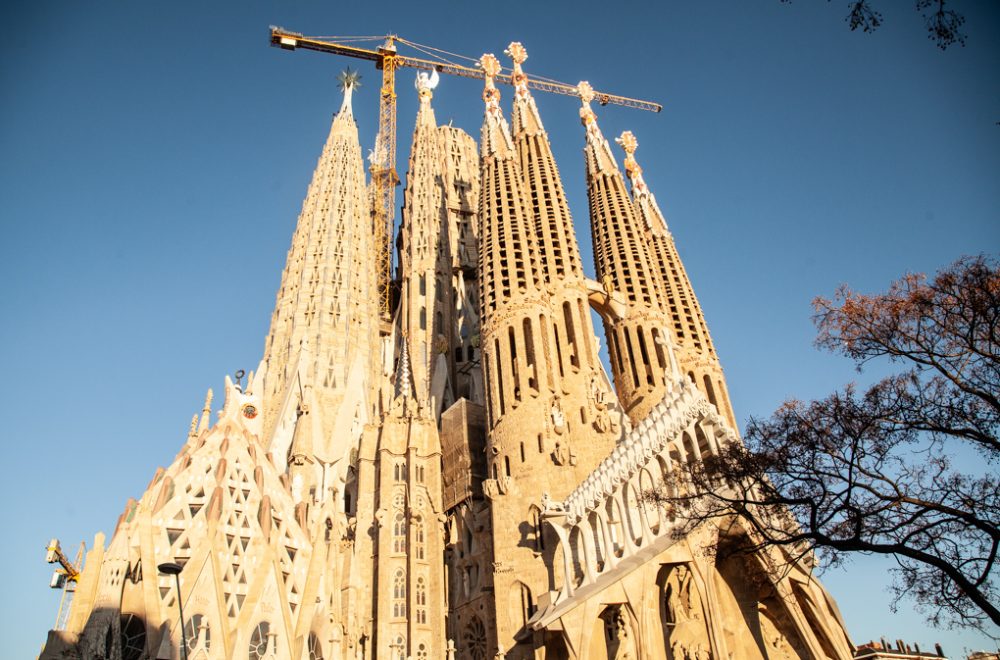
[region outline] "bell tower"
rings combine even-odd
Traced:
[[[595,93],[588,83],[580,82],[578,89],[582,102],[580,117],[586,131],[585,159],[596,272],[603,286],[624,295],[627,311],[624,319],[604,318],[616,390],[622,405],[634,424],[644,419],[672,386],[676,373],[668,324],[661,297],[662,285],[622,176],[608,143],[598,127],[596,116],[590,105]]]
[[[738,430],[719,359],[709,333],[705,318],[678,252],[672,235],[654,196],[644,180],[641,168],[635,158],[638,141],[630,131],[625,131],[615,140],[625,152],[624,167],[630,181],[635,214],[641,221],[643,235],[649,247],[652,261],[659,269],[662,302],[671,322],[670,326],[681,370],[711,402],[733,430]]]
[[[516,645],[536,643],[527,625],[536,610],[539,596],[554,588],[549,579],[557,540],[543,528],[539,504],[546,496],[564,498],[613,448],[622,426],[610,405],[610,387],[600,366],[590,318],[588,296],[568,207],[548,141],[521,67],[526,55],[518,42],[507,48],[514,61],[514,136],[501,113],[493,78],[500,72],[499,62],[489,54],[480,59],[486,75],[484,99],[486,105],[481,144],[481,296],[482,342],[488,406],[487,478],[483,490],[491,502],[493,591],[495,601],[497,645],[513,657],[523,657]]]

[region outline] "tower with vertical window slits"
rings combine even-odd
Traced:
[[[605,287],[619,292],[625,297],[627,312],[623,319],[604,318],[614,381],[619,400],[634,423],[644,419],[672,385],[675,368],[659,272],[655,264],[622,176],[608,143],[601,132],[590,104],[594,93],[587,83],[579,83],[582,105],[580,116],[586,131],[585,160],[594,254],[597,277]]]
[[[564,497],[613,447],[622,423],[620,411],[608,403],[614,398],[599,361],[590,316],[588,295],[570,215],[549,142],[521,67],[526,55],[520,44],[514,43],[507,49],[514,62],[513,136],[499,108],[499,93],[492,81],[499,63],[490,55],[480,60],[487,75],[484,96],[486,107],[481,139],[481,277],[482,343],[487,389],[487,470],[484,492],[489,499],[492,525],[492,574],[496,635],[510,644],[535,612],[537,597],[547,591],[549,578],[543,557],[553,552],[555,539],[545,535],[538,503],[543,496]]]
[[[641,168],[635,158],[638,141],[630,131],[624,131],[616,141],[625,152],[624,168],[630,181],[635,214],[640,218],[643,235],[650,249],[650,257],[660,274],[661,300],[668,315],[676,352],[681,371],[701,390],[734,430],[738,428],[719,359],[712,341],[705,318],[678,252],[671,232],[653,194],[645,182]]]

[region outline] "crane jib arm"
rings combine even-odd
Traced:
[[[304,49],[341,55],[375,62],[380,70],[385,56],[382,52],[309,37],[272,27],[270,40],[272,46],[288,50]],[[483,80],[485,74],[478,68],[464,66],[391,53],[394,61],[394,68],[404,67],[430,71],[435,70],[440,73]],[[602,105],[610,104],[656,112],[662,111],[662,104],[595,91],[595,100]],[[535,79],[528,77],[527,86],[536,90],[570,96],[578,96],[576,86],[558,82]],[[498,82],[512,85],[511,75],[501,74],[494,79]]]

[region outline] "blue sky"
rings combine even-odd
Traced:
[[[0,489],[6,556],[0,568],[0,637],[11,658],[35,654],[55,616],[59,595],[49,588],[43,547],[55,535],[70,549],[100,530],[110,534],[128,496],[139,497],[157,466],[171,462],[208,387],[220,390],[224,374],[256,367],[298,209],[339,98],[334,76],[349,63],[341,58],[268,48],[267,27],[273,23],[311,35],[375,35],[389,32],[465,55],[500,54],[510,40],[522,40],[529,53],[525,71],[665,104],[661,115],[613,107],[598,108],[601,127],[609,138],[628,128],[639,138],[638,160],[666,215],[709,322],[739,419],[767,414],[787,397],[816,398],[857,377],[850,363],[814,350],[810,300],[845,282],[865,291],[877,291],[905,271],[933,271],[964,254],[1000,251],[1000,85],[1000,6],[991,0],[954,2],[967,16],[968,45],[941,53],[928,39],[911,2],[881,1],[885,26],[872,36],[847,31],[844,2],[758,0],[650,3],[522,2],[321,3],[317,2],[46,2],[6,2],[0,12],[7,31],[0,47],[0,283],[4,377],[0,381],[6,474]],[[825,576],[855,641],[899,637],[929,647],[938,640],[953,657],[988,644],[975,634],[928,630],[906,601],[892,616],[886,591],[888,562],[858,558],[848,569]],[[591,263],[577,104],[573,98],[537,96],[564,177],[586,262]],[[448,78],[435,91],[436,114],[477,136],[481,117],[480,83]],[[374,139],[379,75],[369,64],[351,62],[365,76],[354,106],[366,149]],[[408,72],[398,82],[400,160],[404,162],[417,106]]]

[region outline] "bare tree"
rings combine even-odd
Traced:
[[[960,30],[965,22],[965,17],[952,9],[946,8],[947,0],[915,0],[915,8],[924,18],[928,36],[942,51],[953,45],[965,46],[966,35]],[[869,0],[849,0],[848,5],[848,14],[844,17],[852,32],[859,29],[870,34],[883,25],[883,15],[875,9]],[[791,3],[792,0],[780,0],[784,3]]]
[[[858,368],[885,357],[898,369],[861,393],[853,384],[817,402],[786,401],[769,419],[750,419],[744,445],[735,443],[703,461],[678,467],[670,488],[648,495],[669,508],[689,529],[709,519],[738,521],[753,532],[749,551],[779,548],[794,561],[818,551],[830,566],[857,552],[891,555],[897,563],[893,587],[899,596],[910,596],[934,624],[984,629],[1000,623],[995,567],[1000,546],[1000,438],[1000,340],[1000,270],[993,258],[962,258],[929,281],[922,275],[908,275],[893,283],[885,294],[863,295],[842,286],[833,300],[816,298],[817,346],[852,359]]]

